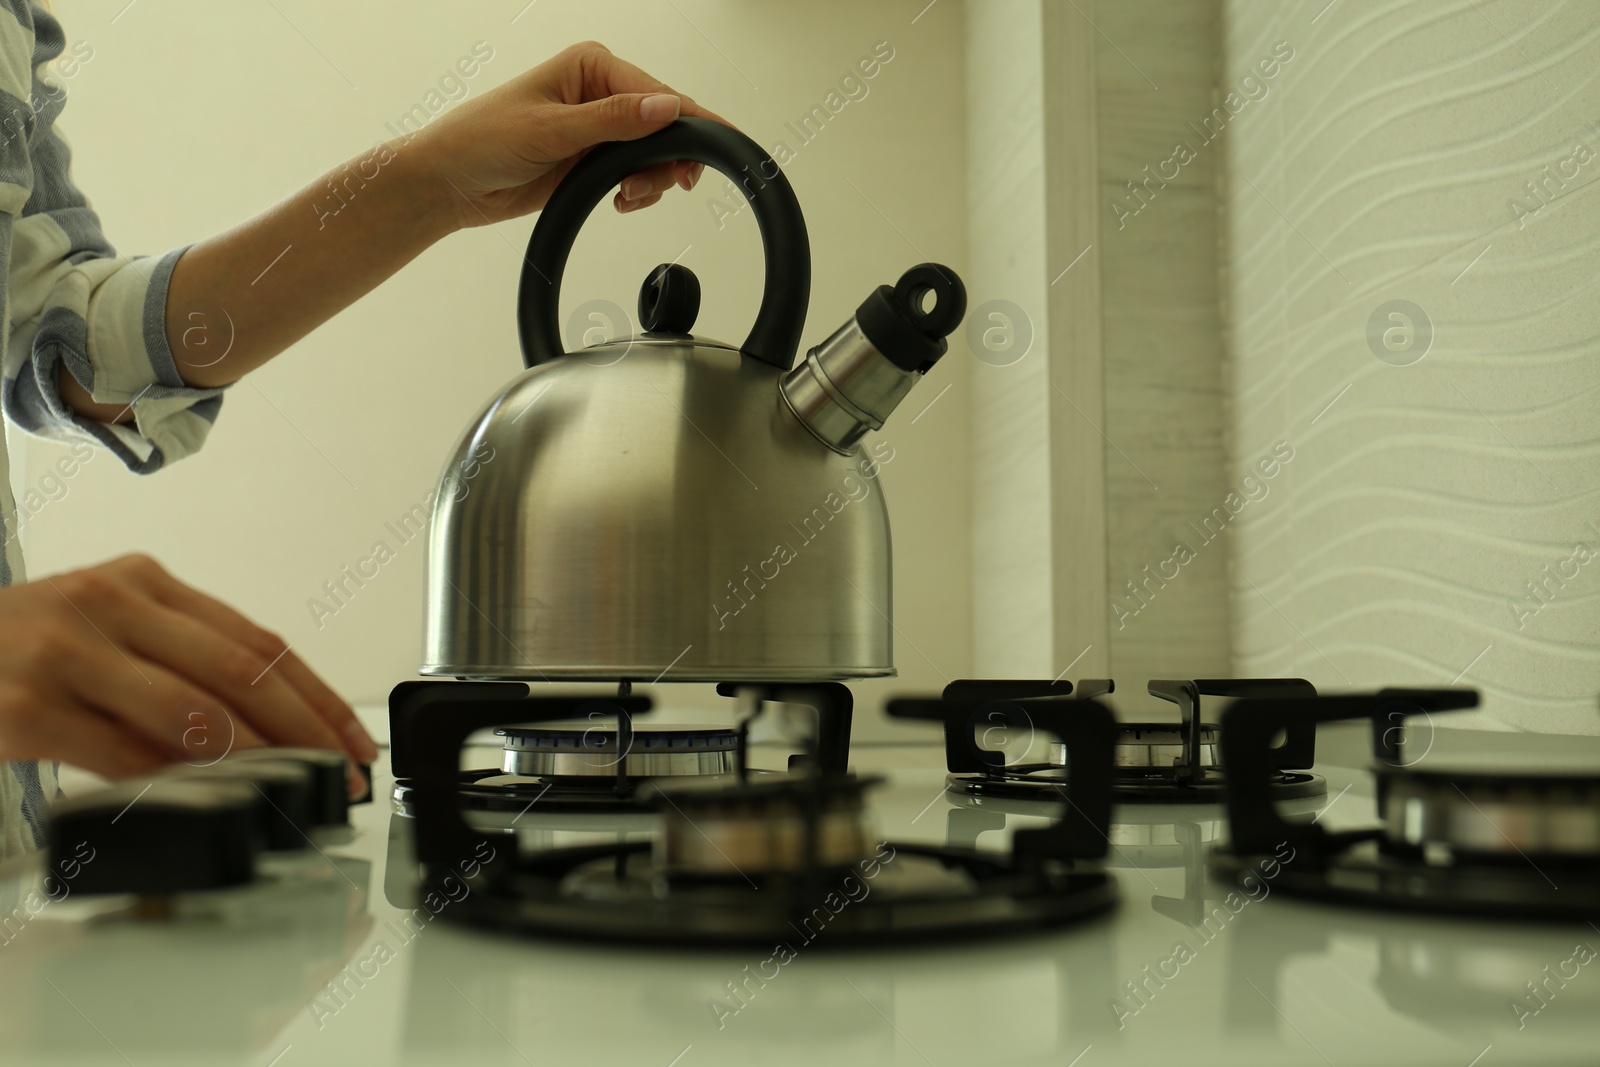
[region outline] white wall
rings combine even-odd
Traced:
[[[1234,479],[1281,439],[1295,449],[1269,497],[1241,512],[1233,539],[1237,668],[1257,674],[1303,674],[1323,686],[1460,683],[1480,687],[1486,700],[1479,724],[1600,732],[1600,562],[1578,563],[1600,549],[1600,258],[1600,8],[1587,4],[1227,0],[1225,89],[1283,40],[1296,53],[1264,99],[1247,104],[1227,131]],[[1432,351],[1404,367],[1417,348],[1379,360],[1365,338],[1370,317],[1397,298],[1419,305],[1433,325]],[[1547,187],[1548,206],[1521,220],[1512,205],[1538,206],[1526,186],[1566,161],[1566,178]],[[1558,576],[1540,601],[1525,600],[1525,583],[1544,581],[1547,567]]]
[[[967,5],[968,217],[971,264],[969,312],[977,329],[990,338],[984,359],[973,361],[970,376],[973,398],[973,550],[974,658],[978,674],[993,677],[1053,677],[1066,663],[1056,666],[1052,617],[1055,585],[1049,426],[1050,325],[1046,312],[1048,246],[1042,220],[1047,195],[1043,76],[1042,14],[1038,0],[995,0]]]
[[[789,137],[783,123],[808,112],[878,40],[896,49],[862,101],[851,103],[787,169],[806,211],[815,259],[808,346],[845,319],[871,288],[927,257],[965,270],[964,121],[960,6],[912,2],[863,5],[843,0],[792,6],[718,0],[529,5],[507,0],[241,4],[105,4],[58,0],[69,41],[86,40],[95,54],[72,79],[63,128],[76,146],[76,174],[121,250],[156,252],[224,229],[371,144],[479,39],[496,51],[471,88],[480,93],[574,41],[592,37],[732,119],[765,145]],[[422,545],[412,544],[320,631],[305,604],[322,583],[384,536],[384,523],[424,497],[463,423],[520,365],[513,324],[514,285],[531,220],[456,235],[231,393],[207,449],[151,479],[134,479],[102,454],[29,527],[25,547],[36,577],[138,549],[281,632],[351,700],[376,701],[418,664],[422,612]],[[857,688],[867,705],[890,689],[929,689],[970,670],[966,352],[961,341],[885,431],[898,453],[884,476],[895,532],[899,681]],[[626,219],[598,213],[578,243],[563,305],[602,295],[630,309],[645,271],[691,244],[682,260],[700,275],[706,296],[698,332],[736,342],[744,336],[760,295],[759,241],[748,212],[717,231],[707,187]],[[12,478],[20,493],[56,456],[54,447],[36,442]],[[948,384],[955,387],[913,424],[911,419]]]

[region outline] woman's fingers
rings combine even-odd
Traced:
[[[587,76],[582,91],[584,100],[597,100],[616,93],[672,93],[677,97],[679,114],[708,119],[730,125],[723,117],[701,106],[690,97],[674,90],[639,68],[617,57],[596,43],[591,42],[581,48],[595,48],[583,68]],[[675,183],[688,190],[693,188],[704,169],[704,164],[692,161],[679,161],[651,169],[659,172],[655,186],[650,192],[661,192]],[[630,193],[627,181],[636,181],[643,175],[636,175],[623,183],[624,199],[631,201],[643,200],[649,194],[642,192]]]
[[[614,201],[617,210],[624,212],[631,211],[657,202],[663,193],[678,184],[687,189],[692,188],[694,180],[703,166],[697,163],[668,163],[656,166],[631,176],[621,183]]]
[[[200,765],[214,763],[235,750],[273,743],[343,750],[364,761],[375,758],[376,749],[348,706],[276,637],[227,606],[179,583],[148,558],[136,556],[0,591],[0,760],[53,758],[114,777],[143,772],[177,761]],[[364,779],[351,767],[352,796],[365,790]]]
[[[595,135],[590,144],[606,140],[631,139],[653,131],[681,114],[729,124],[726,120],[592,41],[575,47],[581,79],[575,110],[594,109],[610,135]],[[648,205],[640,202],[676,183],[686,190],[693,188],[704,168],[702,164],[692,161],[677,161],[631,177],[623,183],[623,200],[635,203],[629,210]],[[637,100],[643,127],[635,131],[631,119],[633,103]],[[653,188],[645,189],[644,178],[653,178]]]
[[[357,760],[371,762],[378,750],[349,707],[286,646],[283,641],[226,605],[179,582],[146,557],[131,557],[70,577],[82,587],[96,591],[97,610],[133,622],[123,638],[188,677],[236,714],[223,720],[240,724],[239,735],[283,745],[301,745],[345,751]],[[352,764],[348,773],[352,798],[366,792],[366,781]],[[208,726],[189,732],[189,743],[225,735],[221,729]],[[149,599],[131,606],[123,593]]]
[[[620,183],[619,190],[624,200],[635,201],[663,191],[675,184],[672,164],[662,164],[630,176]]]
[[[158,603],[150,605],[138,620],[123,620],[120,636],[130,650],[186,679],[212,696],[221,706],[234,712],[259,735],[271,743],[347,750],[348,742],[291,681],[281,667],[288,654],[280,652],[276,662],[248,647],[214,620],[204,620]]]
[[[164,656],[239,712],[273,744],[325,748],[347,752],[354,760],[371,763],[377,756],[376,746],[349,706],[280,639],[221,602],[168,577],[157,596],[161,603],[175,610],[166,621],[177,629],[193,632],[195,643],[163,641]],[[221,670],[183,651],[208,642],[219,650]],[[346,770],[351,798],[364,795],[369,785],[353,763]]]
[[[573,46],[522,75],[454,109],[424,130],[410,157],[420,160],[425,194],[447,204],[455,225],[469,227],[492,223],[540,209],[575,162],[600,143],[635,140],[662,129],[682,115],[728,124],[723,118],[639,68],[616,57],[595,41]],[[674,184],[690,190],[704,169],[694,160],[680,160],[643,173],[651,179],[649,188],[635,184],[618,201],[618,210],[637,210]]]
[[[674,90],[638,67],[616,56],[597,42],[587,42],[568,50],[578,55],[582,100],[594,100],[620,93],[674,93],[681,102],[681,114],[705,118],[731,125],[719,115],[701,106],[690,97]]]
[[[58,677],[73,698],[142,737],[149,747],[165,753],[169,761],[213,762],[233,750],[261,746],[266,740],[243,717],[231,713],[215,696],[159,664],[98,638],[77,637],[57,642],[43,638],[50,647],[51,662],[58,665]]]
[[[575,105],[558,105],[541,109],[539,116],[544,125],[540,135],[546,150],[565,158],[604,142],[634,140],[660,130],[679,116],[679,99],[671,93],[650,94],[618,94]]]
[[[0,695],[0,722],[4,723],[6,759],[54,759],[112,779],[153,772],[173,759],[166,749],[148,743],[140,733],[84,705],[63,691],[42,700],[38,691],[7,688]]]
[[[191,675],[199,680],[214,679],[222,696],[239,702],[238,706],[273,742],[342,749],[361,761],[376,759],[377,749],[349,706],[277,636],[259,626],[229,606],[162,573],[144,576],[153,600],[200,625],[190,626],[170,617],[155,617],[169,627],[169,633],[189,635],[221,658],[214,661],[219,667],[209,667],[183,648],[185,643],[162,638],[162,645],[197,671],[210,671]],[[252,712],[257,708],[264,716],[259,722]]]
[[[657,193],[638,200],[625,200],[619,192],[614,199],[614,206],[619,213],[627,213],[653,205],[661,200],[662,194]]]
[[[686,191],[691,190],[697,185],[706,166],[699,162],[680,162],[673,165],[673,179]]]

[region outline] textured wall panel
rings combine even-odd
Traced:
[[[1143,689],[1151,677],[1213,677],[1227,673],[1230,658],[1226,575],[1228,555],[1224,543],[1203,544],[1191,527],[1225,498],[1225,404],[1216,264],[1218,143],[1203,143],[1193,128],[1208,114],[1219,72],[1216,47],[1220,4],[1209,0],[1163,0],[1158,4],[1102,4],[1097,11],[1097,89],[1098,199],[1105,397],[1106,524],[1110,665],[1128,709],[1159,705]],[[1174,558],[1180,543],[1194,549],[1186,563]],[[1176,150],[1186,144],[1194,156]]]
[[[1232,524],[1235,669],[1256,674],[1302,674],[1325,686],[1471,683],[1485,692],[1481,725],[1600,732],[1600,387],[1600,75],[1600,5],[1503,2],[1336,3],[1229,0],[1225,8],[1225,64],[1230,71],[1284,42],[1296,53],[1253,122],[1239,122],[1226,143],[1226,252],[1233,480],[1281,440],[1294,450],[1266,498],[1243,508]]]

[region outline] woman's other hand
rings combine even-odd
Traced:
[[[360,761],[373,761],[377,750],[349,707],[277,637],[220,602],[181,583],[148,557],[132,555],[93,567],[0,589],[0,760],[54,759],[113,778],[148,772],[170,763],[210,764],[236,749],[266,745],[304,746],[338,750]],[[352,767],[352,793],[361,780]]]

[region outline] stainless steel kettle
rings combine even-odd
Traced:
[[[803,216],[786,177],[760,147],[735,129],[687,117],[644,139],[598,146],[556,188],[533,230],[521,275],[518,314],[526,370],[488,403],[458,443],[437,488],[428,555],[424,674],[464,677],[654,681],[808,681],[893,675],[890,531],[878,471],[895,454],[887,442],[861,445],[940,356],[965,311],[966,291],[952,270],[932,263],[911,268],[894,287],[880,285],[842,326],[793,367],[810,293],[810,252]],[[566,259],[581,226],[598,202],[627,175],[671,159],[699,161],[731,178],[751,203],[765,247],[765,289],[752,331],[740,347],[692,335],[700,284],[685,267],[664,264],[649,272],[638,303],[644,333],[565,354],[558,330],[558,298]]]

